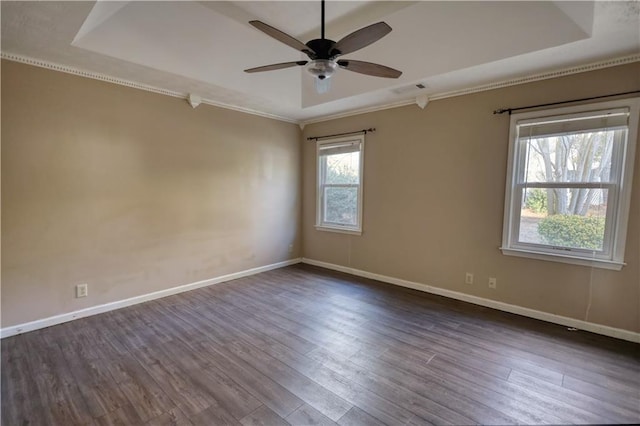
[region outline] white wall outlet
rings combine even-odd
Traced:
[[[290,244],[288,248],[288,251],[290,254],[293,253],[293,244]]]
[[[496,278],[492,277],[489,278],[488,287],[492,289],[496,289],[497,285],[497,281]]]
[[[473,284],[473,274],[467,272],[465,276],[465,283],[468,284]]]
[[[76,285],[76,298],[88,297],[88,284],[78,284],[80,285]]]

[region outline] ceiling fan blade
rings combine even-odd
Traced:
[[[275,39],[295,49],[308,54],[315,54],[315,52],[303,43],[289,35],[269,25],[257,20],[253,20],[248,23],[256,28],[261,31]]]
[[[383,65],[361,61],[351,60],[339,60],[337,62],[340,67],[353,72],[379,77],[390,78],[397,78],[401,76],[403,72]]]
[[[384,22],[379,22],[355,31],[346,36],[336,43],[332,51],[332,56],[348,54],[363,48],[377,41],[392,31],[392,28]]]
[[[296,66],[302,66],[306,65],[308,61],[296,61],[292,62],[289,62],[274,64],[263,66],[247,69],[243,71],[250,73],[269,71],[287,68]]]

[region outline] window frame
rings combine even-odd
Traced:
[[[508,255],[616,270],[620,270],[624,265],[624,255],[631,198],[635,153],[638,137],[638,124],[640,113],[640,98],[636,97],[612,101],[592,103],[568,107],[512,114],[510,121],[509,144],[503,227],[502,253]],[[546,182],[522,184],[519,180],[525,169],[523,147],[518,132],[519,123],[569,115],[579,115],[621,108],[629,108],[628,126],[626,142],[614,144],[612,156],[612,175],[618,179],[612,183],[558,183]],[[592,187],[607,189],[608,204],[606,216],[603,246],[602,252],[593,250],[566,248],[518,241],[523,190],[536,187],[543,188],[557,187],[568,188]],[[613,198],[615,204],[611,209],[609,205]]]
[[[365,137],[364,133],[350,136],[319,139],[316,143],[316,222],[315,226],[316,230],[343,233],[358,235],[362,235],[363,201],[363,183],[364,161]],[[322,157],[320,154],[322,147],[344,144],[350,142],[355,142],[360,144],[359,155],[359,184],[324,184],[322,181]],[[355,226],[343,225],[324,221],[326,207],[324,201],[324,195],[326,187],[358,187],[357,195],[358,199],[357,208],[357,222]]]

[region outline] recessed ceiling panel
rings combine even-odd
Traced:
[[[244,69],[271,63],[284,62],[301,59],[301,54],[264,36],[248,24],[242,24],[198,3],[188,2],[131,2],[73,41],[73,45],[94,52],[234,90],[247,94],[252,94],[290,105],[300,106],[300,73],[297,69],[282,70],[279,76],[263,74],[258,75],[243,73]],[[94,14],[103,12],[99,1],[85,21],[96,21]]]
[[[591,36],[567,14],[552,2],[427,2],[418,3],[386,16],[385,21],[394,29],[391,33],[376,43],[347,56],[351,58],[383,64],[404,71],[401,80],[393,80],[362,76],[351,78],[349,71],[341,70],[333,78],[332,91],[325,95],[317,95],[307,84],[303,86],[303,108],[376,90],[405,84],[412,81],[524,54],[563,45]],[[593,4],[582,2],[573,7],[574,12],[584,14],[593,9]]]

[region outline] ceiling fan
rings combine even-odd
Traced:
[[[398,78],[403,72],[383,65],[368,62],[338,58],[343,55],[351,53],[363,48],[377,41],[393,30],[386,22],[379,22],[357,30],[346,36],[337,42],[325,38],[325,0],[321,0],[321,38],[311,40],[305,44],[289,35],[269,25],[257,20],[250,21],[249,24],[277,40],[307,55],[311,61],[304,60],[280,63],[246,69],[245,72],[250,73],[269,71],[298,66],[306,66],[307,71],[314,76],[318,93],[325,93],[329,88],[329,79],[335,72],[338,67],[354,72],[378,77],[391,78]]]

